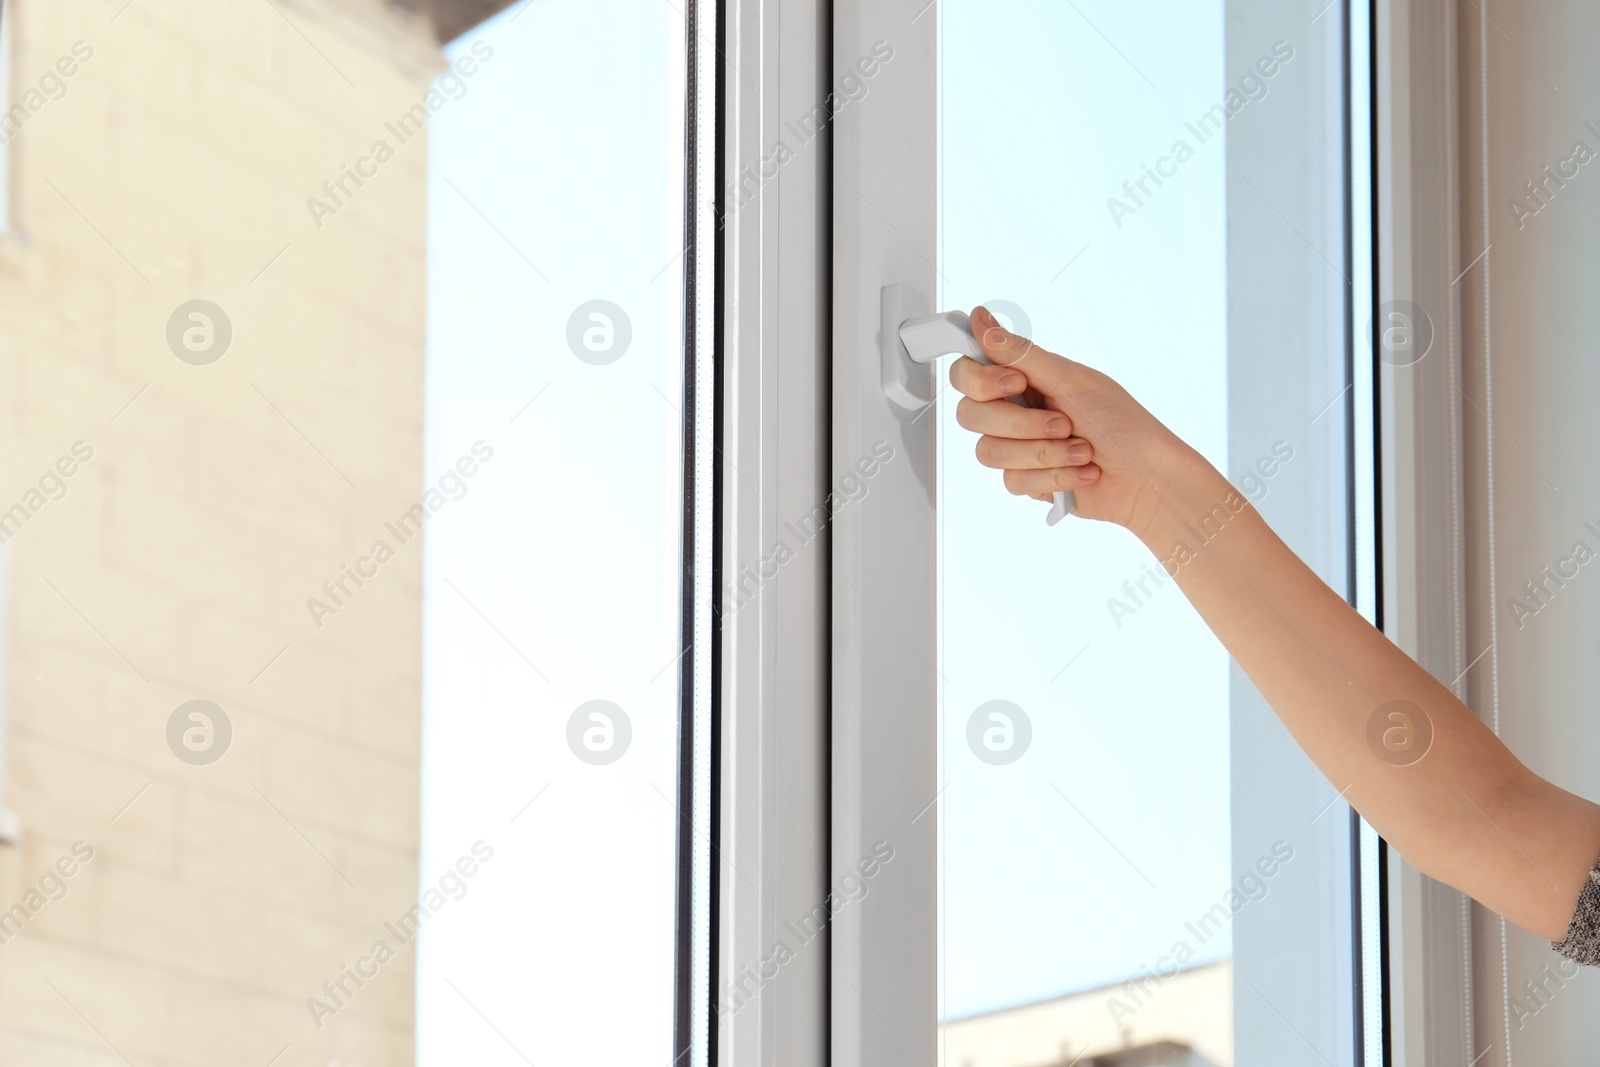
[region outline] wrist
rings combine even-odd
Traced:
[[[1169,473],[1160,486],[1152,486],[1128,527],[1158,558],[1165,558],[1175,547],[1193,541],[1196,529],[1204,529],[1207,523],[1224,522],[1249,506],[1242,494],[1198,452],[1186,446],[1167,469]]]

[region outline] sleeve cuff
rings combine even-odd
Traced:
[[[1578,963],[1593,966],[1600,965],[1600,860],[1591,870],[1579,896],[1565,939],[1560,942],[1552,942],[1552,947],[1557,953]]]

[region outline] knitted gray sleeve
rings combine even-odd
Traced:
[[[1558,943],[1552,943],[1552,947],[1560,954],[1581,964],[1600,965],[1600,861],[1591,870],[1579,896],[1565,939]]]

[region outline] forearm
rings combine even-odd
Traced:
[[[1363,816],[1413,864],[1527,928],[1558,941],[1563,935],[1588,869],[1600,853],[1600,808],[1551,785],[1529,772],[1484,724],[1447,689],[1375,630],[1295,556],[1233,487],[1201,460],[1198,474],[1158,497],[1136,529],[1316,765]],[[1382,735],[1404,742],[1408,723],[1413,747],[1384,745]],[[1432,731],[1425,748],[1416,743]]]

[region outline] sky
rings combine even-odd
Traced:
[[[525,1065],[519,1051],[539,1063],[656,1063],[670,1047],[676,700],[680,354],[682,40],[673,6],[594,0],[518,5],[449,46],[453,60],[485,44],[493,53],[429,122],[429,332],[425,476],[434,483],[480,440],[494,450],[456,499],[429,520],[425,561],[423,834],[422,881],[427,886],[481,839],[495,852],[425,930],[418,960],[418,1062],[429,1067]],[[627,751],[611,764],[582,763],[568,746],[568,720],[588,701],[611,701],[632,725]],[[619,306],[631,327],[628,345],[608,363],[581,360],[567,338],[575,310],[597,299]],[[581,316],[579,338],[592,329],[603,348],[606,326]]]
[[[1044,503],[1014,497],[972,456],[977,437],[955,424],[956,395],[941,393],[942,792],[941,797],[941,1015],[950,1019],[1120,980],[1152,966],[1229,887],[1228,663],[1225,652],[1177,589],[1145,550],[1120,527],[1074,519],[1047,528]],[[1002,301],[1020,309],[1036,342],[1105,370],[1224,471],[1227,437],[1223,136],[1199,144],[1183,125],[1225,94],[1221,4],[1161,5],[1162,34],[1146,32],[1153,5],[1012,0],[944,0],[941,9],[941,308]],[[990,766],[968,748],[968,720],[991,699],[1020,705],[1032,724],[1031,746],[1015,763]],[[1183,138],[1194,154],[1130,215],[1106,207]],[[1132,614],[1113,615],[1106,602],[1143,577],[1148,591]],[[1227,936],[1197,946],[1197,961],[1229,954]],[[1015,578],[995,580],[997,563]]]
[[[670,1042],[673,810],[679,458],[682,43],[673,6],[604,1],[519,5],[449,47],[451,58],[493,51],[430,122],[427,480],[434,485],[480,442],[493,451],[429,525],[425,564],[423,885],[432,885],[480,840],[494,852],[426,928],[418,960],[419,1064],[517,1064],[519,1051],[553,1062],[652,1062]],[[1170,582],[1117,625],[1105,603],[1154,564],[1125,532],[1076,519],[1047,529],[1043,505],[1007,495],[996,472],[979,467],[947,392],[941,402],[942,793],[941,802],[941,1015],[955,1018],[1138,974],[1229,888],[1226,656]],[[944,1],[942,11],[941,306],[1003,300],[1020,309],[1038,342],[1101,366],[1222,468],[1227,435],[1222,138],[1214,138],[1118,227],[1105,204],[1223,94],[1221,5],[1161,8],[1170,33],[1143,34],[1146,4]],[[1017,703],[1034,725],[1030,750],[1008,766],[984,764],[967,747],[968,717],[991,699]],[[567,726],[578,707],[599,699],[623,709],[633,732],[625,758],[599,766],[573,758]],[[579,358],[568,340],[574,311],[596,299],[621,307],[632,329],[628,348],[609,363]],[[1024,575],[1002,582],[990,577],[999,554]],[[1228,952],[1219,936],[1200,958]]]

